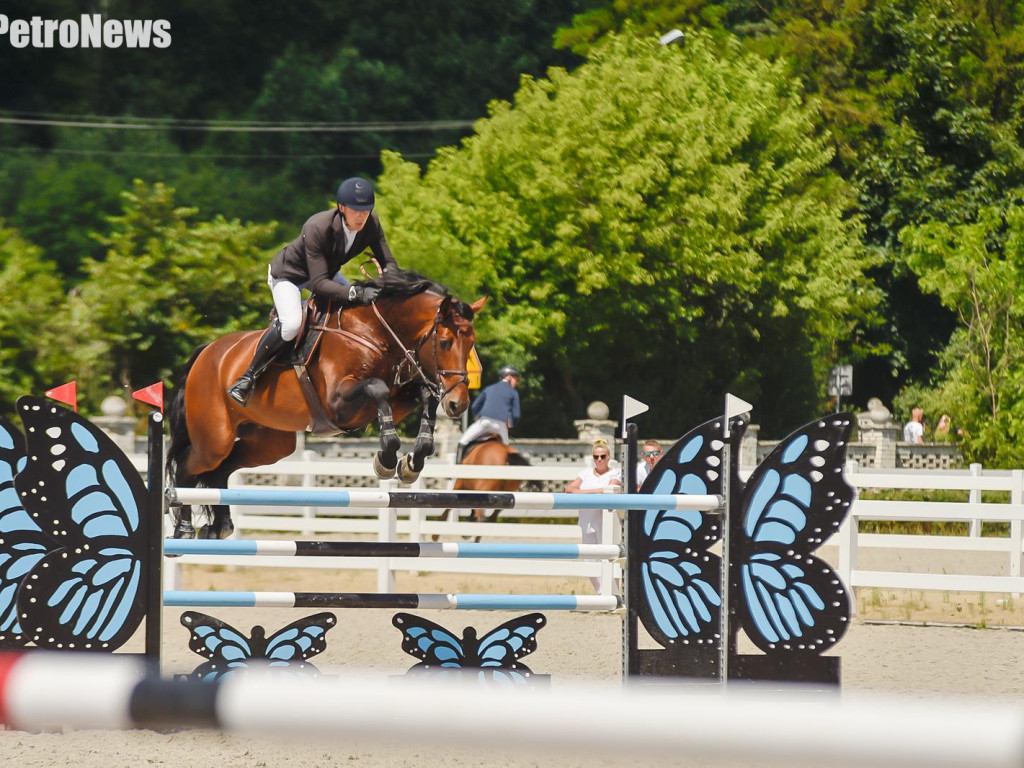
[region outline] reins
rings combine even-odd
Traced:
[[[419,361],[419,353],[428,338],[433,338],[433,348],[435,367],[438,359],[438,352],[437,329],[440,322],[440,307],[435,313],[434,320],[430,331],[422,337],[416,348],[416,353],[407,348],[379,311],[374,300],[370,305],[381,324],[388,332],[402,351],[405,359],[398,367],[395,376],[394,387],[410,382],[419,376],[435,398],[439,401],[456,387],[468,379],[468,371],[462,370],[436,369],[434,374],[436,380],[430,380]],[[401,377],[401,370],[404,362],[408,362],[414,371],[413,375],[405,382],[400,381]],[[461,378],[445,390],[443,378],[457,374]]]
[[[402,351],[404,358],[397,366],[392,386],[397,387],[411,382],[418,376],[434,397],[439,401],[460,384],[468,381],[468,370],[435,369],[433,381],[425,372],[419,360],[419,354],[428,338],[433,338],[433,351],[435,367],[438,360],[438,349],[437,330],[441,320],[440,307],[436,310],[433,323],[429,332],[421,338],[414,352],[406,346],[381,314],[375,300],[369,304],[380,323]],[[314,327],[318,330],[339,334],[378,353],[385,351],[369,341],[341,327],[341,316],[343,309],[337,309],[338,320],[338,328],[327,327],[326,322]],[[360,265],[360,269],[368,280],[374,280],[366,270],[366,264],[371,263],[378,268],[378,278],[382,273],[378,264],[372,259]],[[402,370],[407,362],[414,373],[405,381],[401,381]],[[449,376],[461,377],[453,384],[445,389],[443,379]]]

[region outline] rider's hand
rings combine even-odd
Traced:
[[[353,285],[349,288],[348,297],[351,304],[369,304],[375,301],[381,292],[380,288],[372,286],[367,286]]]

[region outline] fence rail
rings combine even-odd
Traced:
[[[963,491],[966,501],[922,501],[857,499],[840,531],[828,544],[838,547],[837,567],[845,583],[853,587],[1023,594],[1024,585],[1024,470],[984,470],[977,464],[965,470],[863,470],[850,461],[846,479],[860,491]],[[239,530],[305,534],[363,534],[386,540],[428,541],[435,536],[579,543],[581,539],[575,510],[503,510],[496,523],[471,523],[460,520],[466,511],[453,510],[442,520],[437,510],[356,508],[234,506],[233,515]],[[425,559],[411,563],[385,558],[318,558],[314,566],[376,568],[380,591],[392,589],[395,570],[586,577],[600,580],[600,591],[607,595],[621,576],[620,565],[596,562],[464,561]],[[997,553],[1006,556],[1001,574],[918,572],[861,569],[858,553],[869,550]],[[299,488],[322,488],[324,478],[352,478],[364,483],[374,478],[369,462],[303,459],[282,461],[273,466],[238,471],[229,486],[234,489],[257,489],[267,487],[250,481],[274,476],[277,485]],[[487,478],[566,483],[575,477],[579,467],[561,465],[514,467],[486,467],[449,464],[429,461],[416,488],[426,480],[444,480],[449,489],[456,478],[474,479]],[[936,523],[966,522],[969,530],[965,535],[923,533],[919,535],[859,533],[860,521],[880,521]],[[621,516],[605,512],[605,544],[620,543],[613,535]],[[214,556],[182,556],[176,563],[225,563],[225,558]],[[982,522],[1005,524],[1009,529],[1004,535],[982,535]],[[982,501],[982,493],[1003,492],[1007,502]],[[251,564],[284,565],[279,559],[256,557]],[[294,568],[300,561],[291,558],[286,564]],[[383,488],[398,488],[385,482]],[[513,518],[519,522],[501,522]]]

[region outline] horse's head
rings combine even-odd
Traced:
[[[486,304],[486,296],[470,305],[450,296],[445,296],[438,307],[431,340],[423,351],[422,360],[425,369],[437,379],[440,390],[439,406],[447,416],[456,417],[463,413],[469,405],[469,398],[467,364],[476,339],[473,324],[473,316]]]

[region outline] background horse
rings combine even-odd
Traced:
[[[530,461],[511,446],[506,446],[496,435],[489,439],[473,443],[466,452],[461,463],[465,465],[516,466],[530,466]],[[519,490],[524,482],[520,480],[482,479],[465,479],[459,478],[453,486],[453,490],[460,490],[484,492],[514,492]],[[495,521],[501,510],[496,508],[488,516],[483,509],[472,509],[470,515],[469,521]]]
[[[469,404],[466,364],[475,340],[472,318],[486,300],[469,305],[449,295],[445,288],[415,273],[392,269],[380,278],[360,284],[378,286],[382,291],[374,306],[355,307],[335,312],[321,322],[324,331],[318,352],[308,366],[309,375],[325,410],[339,432],[360,430],[376,418],[380,424],[380,450],[373,459],[378,477],[398,476],[404,482],[413,482],[423,467],[425,457],[433,453],[434,422],[438,405],[450,416],[459,416]],[[237,469],[271,464],[295,451],[297,431],[306,430],[314,421],[292,366],[272,365],[260,378],[247,405],[242,407],[225,392],[248,366],[262,331],[231,333],[193,352],[169,411],[171,435],[167,461],[168,479],[174,487],[226,487],[229,475]],[[418,405],[424,406],[414,451],[398,461],[400,442],[394,426]],[[200,531],[202,538],[226,538],[233,530],[228,506],[214,506],[211,524]],[[193,537],[191,507],[173,507],[176,538]]]

